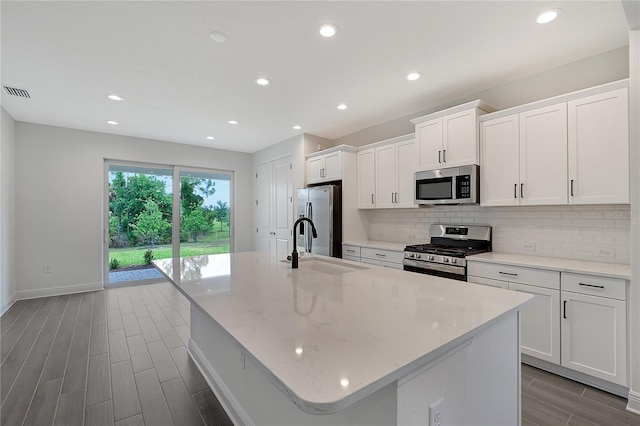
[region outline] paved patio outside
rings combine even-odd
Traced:
[[[136,281],[157,279],[161,279],[165,276],[161,272],[154,267],[151,268],[134,270],[113,272],[109,272],[109,284],[124,283],[122,282]]]

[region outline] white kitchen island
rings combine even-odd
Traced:
[[[520,380],[519,309],[533,296],[425,275],[318,256],[301,259],[299,270],[260,251],[239,253],[160,260],[153,262],[191,302],[191,334],[189,352],[234,423],[265,425],[357,425],[429,424],[429,407],[439,405],[441,425],[520,425]]]

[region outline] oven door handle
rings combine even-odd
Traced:
[[[409,266],[419,268],[425,271],[427,275],[429,270],[436,270],[436,271],[452,273],[464,276],[465,274],[465,267],[459,266],[446,265],[437,263],[426,262],[404,259],[403,264],[405,266]]]

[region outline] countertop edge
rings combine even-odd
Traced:
[[[408,243],[398,243],[381,241],[369,240],[353,240],[351,241],[343,241],[342,244],[345,245],[350,245],[370,248],[387,250],[403,252]]]
[[[517,254],[491,252],[468,256],[466,261],[474,261],[483,263],[500,264],[538,269],[544,269],[561,272],[574,273],[621,279],[630,281],[630,265],[602,263],[560,258],[552,258]],[[628,268],[626,272],[618,272],[607,270],[613,268]],[[568,263],[565,267],[557,264],[564,261]],[[583,267],[578,263],[585,263]],[[597,268],[602,264],[602,269]]]

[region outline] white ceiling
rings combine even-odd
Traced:
[[[626,22],[620,1],[417,1],[219,2],[207,1],[1,2],[1,84],[30,90],[31,99],[17,98],[2,92],[2,105],[16,120],[248,152],[254,152],[303,132],[333,139],[513,80],[629,44]],[[563,9],[557,21],[541,26],[534,21],[538,13],[553,6]],[[319,24],[331,22],[340,27],[337,36],[329,40],[318,36]],[[216,29],[229,37],[225,43],[216,43],[207,36]],[[404,78],[409,71],[421,71],[424,77],[411,83]],[[268,76],[272,83],[264,88],[253,83],[257,76]],[[106,98],[113,92],[126,99],[116,103]],[[344,112],[335,108],[342,101],[349,106]],[[118,120],[119,126],[106,125],[106,120]],[[239,120],[239,125],[229,125],[227,120]],[[303,130],[291,129],[297,123]]]

